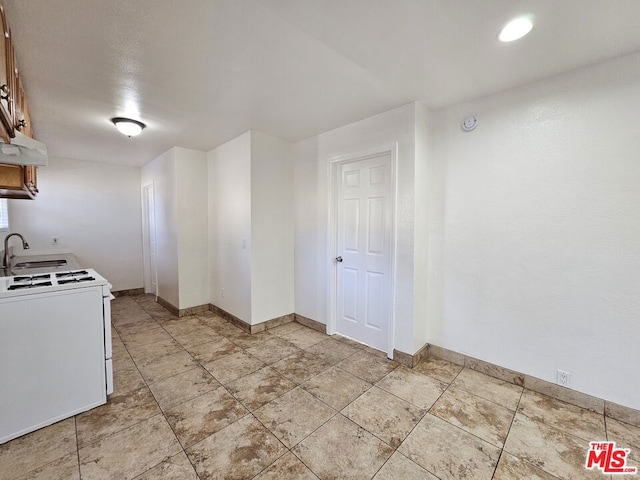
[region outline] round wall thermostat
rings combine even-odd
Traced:
[[[469,115],[463,119],[461,126],[463,130],[468,132],[473,130],[477,127],[478,123],[478,119],[476,115]]]

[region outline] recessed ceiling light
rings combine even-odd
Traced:
[[[531,19],[527,17],[520,17],[511,21],[504,26],[500,32],[498,37],[501,42],[510,42],[521,38],[528,34],[533,27],[533,23]]]
[[[116,117],[111,119],[112,122],[121,133],[130,137],[133,136],[139,135],[146,126],[145,124],[136,120],[126,118],[122,117]]]

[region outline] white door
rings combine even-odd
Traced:
[[[384,153],[379,155],[338,165],[336,178],[337,210],[336,264],[337,268],[336,287],[336,328],[337,332],[383,351],[388,351],[392,312],[392,264],[391,260],[393,223],[393,194],[391,153]]]
[[[143,188],[144,231],[145,237],[144,241],[145,283],[145,293],[157,294],[157,253],[155,229],[155,217],[154,190],[153,183]]]

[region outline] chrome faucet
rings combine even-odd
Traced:
[[[17,236],[21,239],[23,248],[26,249],[30,249],[29,245],[21,234],[17,233],[10,233],[5,237],[4,242],[4,254],[2,267],[7,271],[10,269],[10,259],[8,251],[9,245],[8,246],[9,240],[12,236]]]

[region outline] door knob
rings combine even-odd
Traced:
[[[339,256],[335,258],[336,262],[341,263],[343,260],[344,259],[340,256]]]

